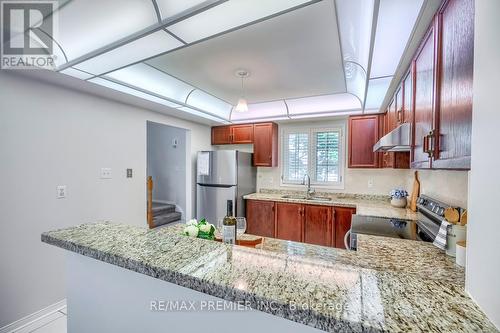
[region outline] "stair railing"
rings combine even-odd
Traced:
[[[153,221],[153,181],[152,176],[148,176],[147,179],[147,222],[150,229],[154,228]]]

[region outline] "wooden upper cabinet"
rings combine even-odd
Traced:
[[[212,145],[217,145],[230,144],[231,142],[231,133],[230,126],[215,126],[217,127],[212,127],[211,132],[211,137]]]
[[[396,101],[394,98],[390,103],[388,109],[388,114],[387,125],[386,134],[388,133],[397,127],[397,118]]]
[[[373,153],[373,147],[379,139],[379,115],[365,115],[363,116],[353,116],[349,117],[348,163],[348,168],[379,168],[379,153]]]
[[[249,144],[253,143],[254,135],[254,125],[252,124],[244,124],[242,125],[236,125],[230,126],[231,130],[231,143],[234,144]]]
[[[441,32],[440,36],[441,40],[438,89],[439,93],[439,110],[437,117],[439,127],[436,136],[436,150],[432,164],[433,168],[462,169],[470,169],[471,146],[472,110],[474,39],[474,0],[451,0],[446,2],[439,12],[438,17]]]
[[[404,108],[403,101],[404,87],[402,84],[397,91],[395,97],[395,119],[396,127],[403,123],[404,121]]]
[[[333,246],[334,234],[334,223],[332,211],[332,207],[327,206],[305,205],[304,208],[304,242],[306,243],[327,246]]]
[[[212,127],[212,145],[237,144],[249,144],[253,143],[253,134],[254,136],[253,128],[253,124],[246,124],[242,125],[220,126]]]
[[[352,215],[356,213],[356,209],[347,207],[334,207],[333,215],[334,215],[335,225],[334,247],[339,248],[345,249],[344,240],[345,234],[350,230],[351,226]]]
[[[253,162],[254,166],[267,167],[274,167],[278,165],[278,128],[277,124],[273,123],[255,123],[254,126],[254,149]]]
[[[268,237],[275,237],[275,202],[269,201],[251,200],[247,200],[246,205],[247,233],[259,236]]]
[[[276,238],[285,240],[289,240],[293,241],[302,242],[303,238],[304,205],[300,204],[276,202]]]
[[[403,123],[408,123],[413,124],[413,81],[412,68],[410,70],[405,76],[403,80]]]
[[[435,104],[434,94],[436,77],[435,76],[436,59],[435,52],[435,26],[432,25],[425,38],[417,54],[413,64],[414,68],[415,82],[414,92],[415,96],[414,115],[414,133],[413,137],[414,141],[412,152],[412,157],[411,164],[412,168],[431,168],[431,160],[429,152],[432,141],[430,136],[432,132],[434,124],[433,119]]]
[[[274,167],[278,166],[278,124],[270,122],[268,123],[242,124],[240,125],[220,126],[212,127],[212,133],[211,137],[212,145],[239,144],[254,144],[254,149],[253,162],[254,166],[265,167]]]

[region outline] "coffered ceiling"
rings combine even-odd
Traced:
[[[434,0],[208,0],[105,0],[68,0],[53,14],[60,25],[52,39],[56,42],[56,67],[52,69],[105,89],[112,89],[162,106],[167,110],[175,110],[175,115],[183,113],[221,123],[266,119],[286,119],[315,117],[378,111],[422,13],[422,8]],[[249,103],[249,112],[235,114],[234,106],[243,93]],[[239,69],[250,71],[250,76],[244,80],[244,90],[234,73]]]
[[[250,76],[244,80],[244,95],[250,103],[346,92],[345,79],[334,5],[332,1],[323,1],[303,8],[185,48],[151,59],[147,63],[208,92],[234,105],[242,95],[240,79],[234,74],[236,70],[242,68],[250,72]]]

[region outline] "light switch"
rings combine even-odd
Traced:
[[[56,197],[57,199],[61,199],[66,197],[66,185],[60,185],[56,187]]]
[[[111,168],[101,168],[101,172],[100,177],[102,179],[111,179],[112,177],[112,172]]]
[[[133,170],[131,168],[127,168],[126,171],[126,177],[128,178],[132,178],[133,174]]]

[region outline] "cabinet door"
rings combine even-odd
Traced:
[[[355,208],[341,207],[334,207],[335,232],[335,247],[345,249],[344,240],[345,234],[350,230],[351,226],[352,215],[355,214],[356,210]]]
[[[285,240],[289,240],[293,241],[302,242],[303,238],[303,225],[304,207],[302,204],[286,203],[276,202],[276,238]]]
[[[237,125],[231,126],[231,142],[234,144],[249,144],[253,143],[254,129],[254,125],[252,124],[246,124],[242,125]]]
[[[431,160],[429,155],[426,151],[430,145],[430,140],[426,139],[433,129],[433,118],[435,103],[434,99],[435,81],[435,29],[433,25],[425,38],[422,46],[414,61],[415,75],[415,83],[414,92],[415,96],[414,115],[415,122],[413,127],[414,129],[414,143],[412,151],[412,168],[431,168]]]
[[[230,126],[218,126],[216,127],[212,127],[212,131],[211,136],[212,145],[216,145],[229,144],[231,143],[231,139],[230,134],[231,136],[231,131]]]
[[[373,153],[373,147],[379,139],[379,115],[370,115],[368,116],[353,116],[349,118],[349,141],[348,148],[349,152],[348,163],[349,168],[378,168],[379,166],[378,161],[379,153]]]
[[[396,123],[396,127],[403,123],[404,119],[404,108],[403,101],[404,87],[402,84],[399,89],[397,91],[395,97],[395,109],[396,109],[395,113]]]
[[[305,205],[304,230],[304,242],[307,243],[325,246],[332,246],[334,237],[334,224],[332,211],[332,207],[325,206]]]
[[[270,237],[275,237],[275,203],[271,201],[247,200],[246,205],[247,233],[259,236]]]
[[[436,148],[435,159],[432,163],[433,168],[470,169],[473,83],[474,33],[474,0],[449,0],[439,13],[441,45],[439,79],[439,111],[438,116],[439,131],[436,135]]]
[[[388,119],[387,124],[388,122],[388,127],[386,131],[386,135],[388,133],[397,127],[396,105],[396,101],[394,98],[389,105],[388,114]]]
[[[413,124],[413,80],[412,69],[406,75],[403,82],[403,122]]]
[[[277,124],[273,123],[259,123],[254,125],[254,158],[253,162],[254,166],[271,167],[277,166],[278,154],[278,131]]]

